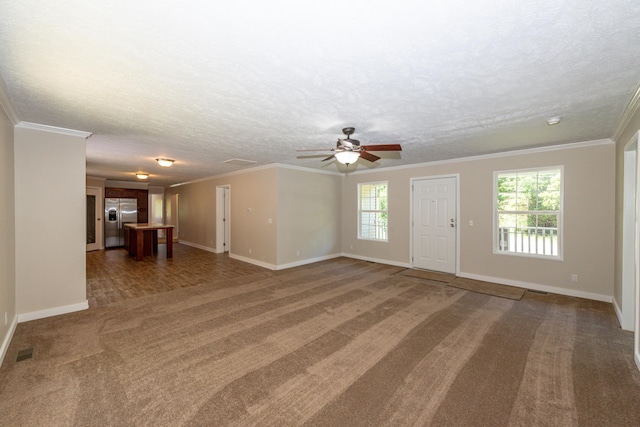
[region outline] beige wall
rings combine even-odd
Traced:
[[[340,227],[340,197],[341,177],[336,174],[317,173],[279,165],[272,165],[166,189],[165,200],[167,204],[174,194],[179,194],[179,222],[181,242],[212,251],[221,248],[215,248],[216,236],[216,188],[220,186],[230,186],[230,256],[270,268],[275,269],[339,255],[341,250],[339,237]]]
[[[14,182],[14,127],[1,105],[0,108],[0,236],[3,236],[0,240],[0,364],[6,351],[16,320],[16,308],[15,255],[15,205]]]
[[[270,266],[275,265],[277,261],[276,235],[277,219],[277,173],[276,166],[247,171],[243,173],[231,174],[167,189],[165,193],[165,202],[169,204],[171,196],[179,193],[179,238],[181,242],[208,250],[214,251],[216,239],[216,187],[226,185],[230,186],[230,255],[239,258]],[[268,223],[268,218],[272,218],[272,224]]]
[[[87,176],[86,179],[86,186],[97,187],[102,189],[104,194],[105,182],[106,181],[104,178],[92,177]]]
[[[18,125],[15,129],[15,196],[16,216],[15,221],[16,243],[15,247],[16,267],[16,306],[20,321],[81,309],[87,307],[86,290],[85,254],[86,248],[85,233],[86,227],[85,144],[86,134],[49,131]]]
[[[280,268],[339,255],[342,251],[340,235],[341,227],[341,195],[342,177],[337,174],[321,173],[280,166],[278,170],[277,189],[278,193],[277,220],[278,227],[277,232],[277,263]]]
[[[384,261],[407,266],[411,264],[410,183],[412,178],[447,175],[459,175],[460,202],[458,231],[460,235],[459,259],[460,275],[493,280],[498,282],[606,300],[610,300],[613,290],[614,216],[614,144],[609,141],[573,145],[573,147],[548,151],[533,150],[523,153],[441,163],[416,167],[347,174],[343,188],[342,231],[342,246],[345,253],[361,258]],[[535,167],[564,165],[564,257],[563,261],[493,254],[493,171]],[[357,183],[389,181],[388,243],[357,240]],[[578,283],[571,282],[571,274],[578,274]]]

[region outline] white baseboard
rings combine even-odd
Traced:
[[[615,297],[614,298],[613,296],[612,301],[619,324],[622,330],[631,331],[629,332],[634,332],[635,325],[632,323],[631,325],[625,324],[625,323],[621,307]]]
[[[177,243],[196,248],[210,252],[214,253],[218,253],[215,248],[213,248],[206,246],[190,242],[183,240],[179,240]]]
[[[311,264],[317,262],[323,261],[336,258],[342,256],[342,254],[333,254],[314,258],[310,258],[290,263],[277,265],[234,254],[233,255],[230,251],[229,256],[230,258],[245,262],[265,268],[272,270],[282,270],[299,266]]]
[[[381,259],[374,258],[361,256],[348,253],[342,253],[341,256],[356,259],[372,262],[400,267],[411,268],[410,264],[401,262],[392,261]]]
[[[282,264],[276,266],[276,270],[281,270],[291,268],[323,261],[340,257],[343,254],[332,254],[329,255],[313,258],[306,259],[298,261],[292,263]]]
[[[612,298],[612,303],[614,307],[617,318],[620,326],[622,327],[623,322],[622,311],[617,301],[614,296],[614,298]]]
[[[230,258],[245,262],[265,268],[272,270],[277,270],[277,266],[276,265],[264,262],[250,258],[234,254],[230,252],[229,251],[229,256]]]
[[[513,280],[488,276],[466,273],[461,272],[458,276],[482,281],[485,281],[528,289],[570,296],[611,303],[613,299],[612,296],[593,293],[545,285],[534,283]]]
[[[635,362],[638,368],[639,371],[640,369],[640,353],[637,353],[636,351],[635,355],[634,360],[635,358]]]
[[[14,334],[18,321],[17,316],[14,316],[13,320],[5,337],[4,338],[0,347],[0,366],[2,365],[3,361],[8,349],[10,343]]]
[[[74,312],[89,309],[88,300],[83,301],[85,302],[70,305],[57,307],[49,309],[38,311],[19,314],[17,318],[18,323],[21,323],[33,320],[55,316]]]

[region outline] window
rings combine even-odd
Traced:
[[[544,169],[494,172],[494,179],[496,215],[495,220],[496,227],[494,248],[496,253],[516,254],[558,258],[562,256],[561,248],[562,200],[562,179],[563,171],[562,166]]]
[[[359,202],[358,211],[358,238],[363,239],[387,241],[387,182],[380,182],[376,183],[364,183],[358,185],[358,198]]]

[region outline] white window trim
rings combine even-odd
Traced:
[[[388,181],[377,181],[373,182],[366,182],[358,183],[357,188],[357,239],[362,240],[376,242],[388,242],[389,236],[388,223],[389,225],[389,211],[388,207],[389,193],[389,186]],[[387,207],[386,211],[387,217],[387,228],[386,239],[378,239],[363,237],[361,237],[361,187],[364,185],[387,185]]]
[[[564,261],[564,189],[565,177],[563,164],[562,165],[548,166],[534,168],[527,168],[493,171],[493,189],[492,212],[493,222],[492,226],[493,242],[493,254],[500,255],[533,258],[556,261]],[[560,197],[560,207],[558,216],[558,256],[549,255],[502,251],[498,250],[498,234],[497,230],[498,222],[497,195],[498,195],[497,180],[499,174],[518,173],[523,173],[535,171],[555,170],[559,169],[561,174]],[[537,211],[541,213],[546,211]]]

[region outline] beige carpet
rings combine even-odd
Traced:
[[[412,269],[406,269],[397,273],[406,276],[436,281],[446,283],[453,281],[456,277],[455,275],[444,273],[426,270]]]
[[[632,359],[633,334],[619,330],[612,305],[574,298],[527,293],[521,302],[443,286],[432,286],[392,272],[392,267],[341,258],[308,266],[208,283],[95,308],[81,312],[19,324],[0,372],[0,424],[8,426],[297,426],[301,425],[340,426],[434,425],[439,426],[637,426],[640,419],[640,375]],[[34,348],[34,358],[15,363],[19,349]]]
[[[449,286],[499,297],[517,300],[521,299],[526,291],[525,289],[521,288],[482,281],[460,277],[448,283]]]

